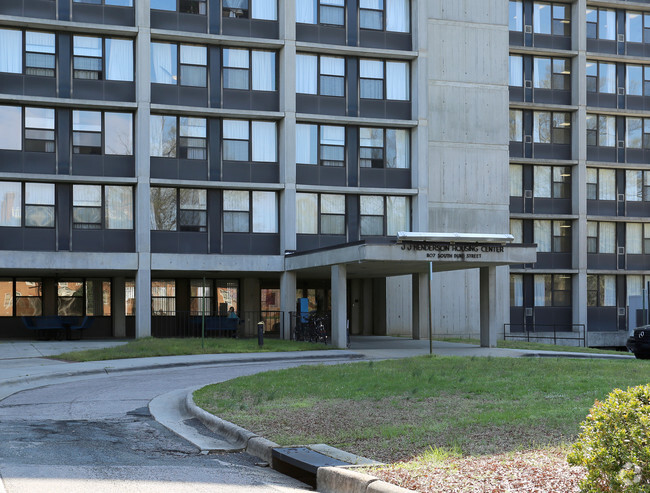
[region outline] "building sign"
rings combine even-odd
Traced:
[[[431,261],[437,260],[452,261],[481,260],[484,256],[493,258],[493,255],[485,255],[488,254],[504,254],[504,245],[494,244],[458,243],[414,242],[403,242],[396,246],[406,252],[413,252],[418,254],[418,258]]]

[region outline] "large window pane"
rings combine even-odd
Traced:
[[[16,305],[15,316],[42,316],[42,285],[41,281],[25,281],[17,280],[15,284],[15,303]]]
[[[40,183],[25,183],[25,227],[38,227],[55,228],[55,188],[54,184]]]
[[[252,51],[252,89],[262,91],[276,91],[276,78],[275,53],[266,51]]]
[[[275,192],[269,192],[255,191],[252,193],[253,199],[253,233],[278,233],[278,220],[276,194]]]
[[[21,227],[21,217],[22,195],[21,184],[17,182],[0,182],[0,226],[9,227]]]
[[[0,149],[13,150],[22,150],[22,107],[4,106],[0,106]]]
[[[151,225],[151,230],[159,230],[174,231],[178,228],[176,219],[177,213],[177,198],[176,189],[170,188],[151,187],[151,209],[150,213]]]
[[[22,58],[23,54],[22,37],[22,32],[18,30],[0,29],[0,72],[22,74]]]
[[[386,62],[386,98],[389,100],[409,100],[410,89],[409,64],[405,62]]]
[[[107,38],[105,42],[106,44],[106,79],[120,81],[133,81],[134,64],[133,59],[133,40],[113,39]]]
[[[277,162],[277,149],[276,122],[264,122],[254,121],[252,124],[252,160],[258,162]]]
[[[296,230],[298,234],[318,234],[318,195],[314,193],[296,193],[296,214],[297,228]]]
[[[176,157],[176,117],[171,116],[151,115],[150,120],[150,155],[157,157]]]
[[[307,164],[316,165],[318,161],[318,126],[311,124],[296,124],[296,163],[301,164]]]
[[[389,168],[405,169],[410,168],[410,142],[408,130],[400,130],[386,129],[386,167]]]
[[[306,55],[298,54],[296,57],[296,93],[313,94],[317,94],[318,66],[318,57],[313,55]]]
[[[410,32],[410,17],[409,0],[385,0],[386,4],[386,30],[396,32]]]
[[[132,114],[128,113],[115,113],[105,112],[105,153],[112,155],[133,155],[133,123]]]
[[[134,208],[133,197],[133,188],[130,186],[115,186],[105,185],[106,217],[106,229],[124,229],[128,230],[133,229],[133,212]]]
[[[387,235],[395,235],[401,231],[410,231],[410,226],[408,200],[406,197],[400,197],[388,196],[387,199],[386,209],[387,213]]]
[[[151,42],[151,82],[165,84],[177,84],[177,65],[178,61],[177,56],[177,44],[157,43]]]

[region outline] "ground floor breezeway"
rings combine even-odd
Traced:
[[[178,256],[156,255],[130,257],[125,255],[102,258],[102,254],[94,254],[83,262],[69,260],[54,268],[50,257],[41,269],[37,255],[29,268],[0,268],[0,338],[30,338],[35,334],[26,329],[22,317],[92,317],[92,325],[83,331],[83,338],[164,336],[192,336],[205,329],[216,333],[237,321],[237,334],[254,337],[262,320],[266,334],[290,339],[297,323],[306,321],[305,315],[312,312],[326,314],[331,342],[338,347],[345,347],[349,331],[353,335],[392,335],[391,313],[409,320],[410,334],[414,339],[427,338],[430,328],[430,273],[471,269],[479,273],[474,284],[455,288],[474,293],[474,303],[466,303],[463,309],[478,313],[482,346],[495,346],[497,334],[507,321],[507,265],[534,260],[534,247],[469,241],[414,242],[371,244],[363,242],[322,250],[288,254],[282,257],[252,258],[231,255],[228,259],[197,255]],[[397,298],[403,300],[407,290],[409,299],[396,306]],[[392,279],[400,278],[397,289]]]

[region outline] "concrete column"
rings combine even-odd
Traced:
[[[58,311],[58,287],[57,280],[52,278],[44,278],[42,281],[42,315],[57,315]]]
[[[496,347],[497,335],[496,317],[497,313],[497,278],[495,266],[489,266],[480,268],[480,341],[481,347]]]
[[[150,255],[144,256],[141,255],[139,267],[135,279],[135,335],[136,339],[151,336],[151,280]]]
[[[362,335],[373,335],[373,326],[374,322],[373,317],[373,284],[372,279],[363,279],[363,316]]]
[[[280,286],[281,310],[283,319],[281,326],[281,338],[286,340],[290,339],[290,334],[291,322],[290,313],[296,311],[296,285],[297,277],[295,272],[286,271],[281,274],[280,281]]]
[[[386,278],[381,278],[377,279],[373,279],[372,299],[373,305],[373,322],[372,335],[380,335],[384,336],[387,332],[386,327]]]
[[[428,298],[429,294],[429,288],[428,284],[429,280],[428,274],[424,273],[412,274],[412,336],[414,340],[424,339],[428,338],[429,320],[430,315]]]
[[[112,327],[113,337],[118,338],[122,338],[126,337],[126,327],[125,304],[125,277],[117,277],[112,279],[112,284],[111,289],[112,293],[112,305],[111,309],[112,319]]]
[[[347,270],[345,265],[332,265],[331,270],[332,313],[331,320],[332,343],[335,347],[342,348],[347,348]]]
[[[351,305],[350,316],[350,333],[356,335],[360,334],[362,330],[362,301],[361,292],[362,280],[358,279],[350,280],[350,301]]]

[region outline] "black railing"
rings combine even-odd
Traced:
[[[172,310],[174,311],[157,311],[151,318],[151,332],[153,337],[166,338],[179,337],[177,338],[204,337],[257,337],[257,326],[260,321],[264,323],[264,337],[281,337],[283,333],[282,329],[283,321],[283,311],[246,311],[236,318],[227,315],[207,314],[203,317],[200,312]]]
[[[276,311],[266,310],[264,311],[245,311],[242,315],[242,321],[244,330],[243,334],[247,337],[257,337],[257,326],[260,321],[264,323],[264,337],[280,338],[284,335],[283,326],[283,311]]]
[[[530,342],[537,342],[558,345],[558,342],[567,341],[578,341],[577,347],[587,347],[587,334],[585,324],[521,324],[504,324],[504,340],[516,340]],[[561,345],[570,346],[575,344],[559,344]]]

